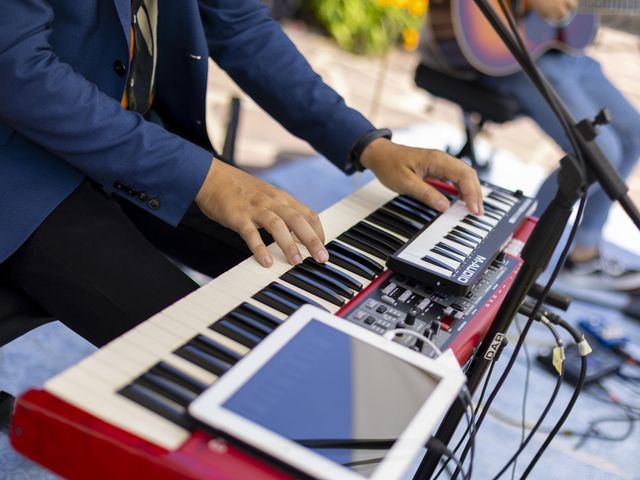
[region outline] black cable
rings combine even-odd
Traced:
[[[454,453],[443,443],[435,437],[431,437],[427,445],[429,448],[434,450],[443,455],[447,456],[447,458],[455,463],[457,468],[455,472],[459,471],[462,472],[462,476],[464,480],[470,480],[469,474],[465,471],[463,467],[462,460],[456,458]]]
[[[543,443],[539,448],[523,473],[521,480],[525,479],[532,470],[548,446],[560,430],[566,419],[572,410],[575,403],[583,388],[587,369],[587,364],[586,355],[581,355],[581,363],[579,376],[572,395],[563,412],[553,427]],[[584,337],[574,328],[567,322],[559,316],[545,312],[547,317],[551,321],[566,330],[571,336],[576,344],[580,345],[580,342],[584,341]]]
[[[531,360],[529,350],[526,341],[523,345],[523,349],[525,356],[526,363],[525,384],[523,392],[521,412],[521,438],[520,443],[523,444],[526,434],[525,424],[526,418],[526,409],[527,403],[531,369]],[[517,458],[513,464],[511,479],[514,480],[517,467]],[[522,330],[517,320],[516,320],[515,324],[517,328],[519,336],[522,334]]]
[[[583,214],[586,203],[586,197],[583,197],[580,202],[578,210],[574,224],[571,229],[569,236],[561,254],[560,258],[534,307],[532,312],[523,328],[523,332],[515,346],[507,365],[496,384],[492,390],[482,411],[476,423],[476,430],[478,430],[482,424],[490,406],[497,395],[505,380],[514,364],[526,336],[542,304],[547,293],[556,279],[563,264],[567,256]],[[468,450],[466,446],[460,457],[461,461],[465,460]]]
[[[562,362],[559,369],[555,386],[553,391],[542,413],[524,441],[520,445],[519,447],[509,460],[493,478],[493,480],[497,480],[511,466],[526,447],[537,431],[546,417],[556,398],[562,384],[564,368],[564,364]],[[553,326],[549,322],[543,323],[552,333],[556,341],[557,348],[562,348],[563,344],[562,340],[558,333]]]
[[[486,392],[493,369],[495,362],[492,362],[489,367],[476,407],[474,410],[474,418],[477,417],[479,411]],[[471,424],[468,424],[460,439],[457,444],[453,450],[453,453],[456,454],[458,450],[462,445],[464,441],[469,433],[471,428]],[[432,480],[437,480],[442,473],[446,470],[450,459],[447,459],[443,464],[441,468],[433,478]]]

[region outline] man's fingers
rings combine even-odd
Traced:
[[[402,193],[408,193],[420,201],[441,212],[445,211],[449,208],[450,204],[447,198],[443,194],[414,175],[411,175],[408,182],[405,187],[406,191]]]
[[[240,227],[237,231],[249,248],[260,264],[265,267],[269,267],[272,265],[273,261],[270,254],[259,233],[255,225],[251,222],[247,222],[246,224]]]
[[[287,206],[280,206],[275,211],[285,222],[306,248],[316,261],[323,263],[328,261],[328,253],[325,248],[323,242],[324,234],[321,239],[316,231],[313,227],[307,217],[294,208]]]
[[[471,212],[479,215],[483,213],[483,206],[482,191],[475,171],[459,159],[444,154],[437,157],[434,161],[435,165],[434,174],[439,178],[453,181],[458,189],[462,198]]]
[[[255,219],[256,223],[269,232],[287,259],[292,265],[296,265],[302,262],[302,257],[287,225],[283,219],[277,214],[270,210],[265,210],[258,215]]]

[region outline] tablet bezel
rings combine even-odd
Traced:
[[[318,478],[329,479],[341,478],[347,480],[386,480],[399,477],[405,473],[426,443],[437,423],[444,415],[456,397],[466,378],[459,366],[430,358],[311,305],[304,305],[194,401],[188,407],[189,414],[198,420],[286,463],[301,471]],[[378,348],[403,360],[425,371],[437,380],[436,387],[377,467],[372,476],[365,477],[318,454],[274,432],[223,407],[223,403],[229,398],[299,332],[312,320],[319,321],[358,340]]]

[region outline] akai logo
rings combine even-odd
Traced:
[[[484,356],[484,360],[485,359],[490,361],[493,360],[502,344],[505,335],[501,333],[497,333],[491,343],[487,351]]]

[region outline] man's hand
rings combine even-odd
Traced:
[[[292,233],[303,243],[316,261],[323,263],[328,260],[328,253],[324,247],[324,233],[318,215],[283,191],[221,161],[214,160],[204,183],[196,197],[196,203],[205,215],[217,222],[239,233],[259,262],[266,267],[270,267],[273,261],[257,229],[261,227],[270,233],[291,264],[296,265],[303,261],[294,239]]]
[[[527,7],[533,10],[542,17],[547,19],[559,21],[567,17],[573,10],[577,8],[577,0],[527,0]]]
[[[483,214],[483,202],[480,184],[476,172],[462,161],[437,150],[415,148],[396,144],[384,138],[379,138],[370,143],[363,152],[360,160],[362,165],[372,170],[382,183],[389,188],[403,194],[409,194],[437,210],[443,212],[449,208],[449,202],[446,197],[422,180],[429,178],[453,181],[470,211],[475,214]]]

